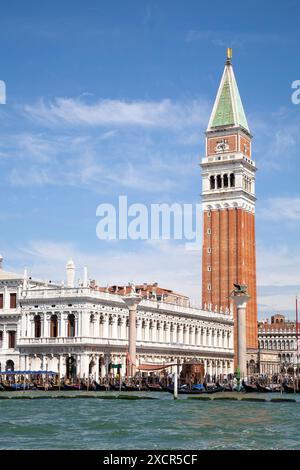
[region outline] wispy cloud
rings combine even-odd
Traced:
[[[276,197],[274,198],[270,198],[264,201],[263,206],[259,209],[258,214],[259,217],[265,220],[269,220],[282,223],[285,221],[300,221],[300,197]]]
[[[217,46],[224,47],[242,47],[248,44],[259,45],[257,44],[280,45],[286,45],[290,43],[291,39],[281,34],[262,32],[252,32],[242,31],[235,33],[231,31],[197,30],[189,30],[186,35],[186,41],[189,42],[206,40]]]
[[[94,104],[88,104],[78,99],[57,97],[53,101],[47,102],[42,99],[34,104],[29,104],[24,106],[24,111],[28,117],[43,123],[53,125],[63,124],[67,125],[88,126],[133,126],[150,128],[153,127],[164,129],[177,129],[183,127],[202,125],[207,121],[209,107],[207,102],[203,101],[195,100],[188,102],[174,102],[169,99],[165,99],[161,101],[138,101],[102,100]]]
[[[129,135],[112,130],[93,135],[72,135],[47,133],[31,134],[19,134],[11,136],[2,141],[3,153],[9,155],[11,160],[7,170],[7,178],[11,185],[24,187],[49,185],[54,186],[71,186],[84,187],[90,190],[104,193],[115,188],[116,194],[125,189],[138,190],[154,193],[170,192],[183,185],[197,168],[197,156],[184,150],[172,149],[165,142],[161,142],[159,151],[151,137],[145,138],[141,135]]]
[[[10,262],[27,265],[30,271],[30,275],[40,279],[53,280],[65,279],[65,266],[68,259],[73,257],[76,267],[76,279],[83,277],[83,266],[88,266],[90,279],[96,279],[100,285],[115,284],[126,285],[130,280],[136,283],[149,282],[156,282],[165,287],[186,295],[190,296],[194,304],[200,305],[201,290],[200,271],[200,253],[194,253],[186,251],[183,244],[172,242],[144,242],[132,249],[125,248],[121,243],[114,244],[113,249],[103,249],[103,245],[99,243],[99,251],[90,252],[81,250],[73,243],[61,243],[42,240],[44,241],[33,241],[19,249],[9,254]]]

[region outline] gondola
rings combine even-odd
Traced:
[[[82,383],[77,383],[79,384],[63,384],[62,389],[62,390],[71,391],[81,391],[79,390],[85,391],[87,390],[87,386],[86,385]]]
[[[159,384],[147,384],[146,386],[147,390],[151,391],[152,392],[162,392],[167,391],[167,387],[163,387]]]
[[[106,385],[99,384],[98,382],[94,381],[93,382],[91,385],[91,389],[93,389],[95,391],[106,391],[110,390],[110,386],[108,384]]]
[[[191,389],[186,386],[182,386],[178,387],[178,394],[195,395],[206,393],[206,392],[202,390],[192,389]],[[166,388],[168,392],[174,394],[174,386],[170,386]]]
[[[287,393],[300,393],[300,389],[298,388],[295,392],[294,387],[295,386],[291,385],[283,384],[284,391]]]
[[[134,385],[125,385],[125,391],[135,391],[139,392],[140,391],[144,391],[148,389],[142,386]]]
[[[59,391],[64,389],[63,386],[64,385],[54,385],[50,384],[48,385],[35,385],[35,389],[39,391]]]
[[[178,394],[197,395],[207,394],[211,394],[219,392],[221,392],[225,389],[220,385],[216,386],[212,386],[206,389],[202,388],[203,389],[192,388],[190,389],[187,385],[183,385],[183,386],[178,387]],[[174,392],[174,386],[170,386],[166,388],[168,392],[173,394]]]
[[[257,390],[260,393],[272,393],[276,391],[276,390],[270,387],[262,385],[257,382],[256,384]]]
[[[242,385],[245,391],[245,392],[249,393],[258,392],[257,386],[253,384],[247,384],[243,381],[242,380]]]
[[[220,385],[216,385],[211,387],[210,387],[203,391],[202,393],[208,394],[219,393],[217,392],[222,392],[224,391],[224,387]]]
[[[5,391],[17,391],[32,390],[34,389],[34,385],[33,384],[23,383],[12,383],[8,384],[4,383],[2,385]]]

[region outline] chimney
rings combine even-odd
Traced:
[[[72,259],[70,259],[67,264],[66,266],[67,280],[67,287],[70,288],[74,288],[75,272],[75,267],[74,263]]]

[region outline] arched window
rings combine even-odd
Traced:
[[[99,329],[99,333],[100,337],[103,337],[104,331],[104,319],[103,315],[100,316]]]
[[[122,318],[120,317],[118,317],[117,324],[117,332],[118,338],[121,338],[122,336]]]
[[[142,340],[145,340],[145,337],[146,323],[144,319],[142,322]]]
[[[228,175],[226,174],[224,174],[223,179],[223,186],[224,188],[228,188]]]
[[[50,337],[55,338],[58,336],[58,319],[56,314],[55,314],[51,316],[50,323]]]
[[[41,319],[40,315],[36,315],[34,318],[34,334],[35,338],[40,338],[41,336]]]
[[[75,318],[74,314],[69,314],[68,317],[68,337],[75,337]]]
[[[230,187],[235,187],[235,177],[234,173],[231,173],[230,176]]]
[[[211,191],[213,189],[215,189],[215,178],[214,176],[210,176],[210,187]]]
[[[108,329],[108,333],[109,337],[112,337],[113,331],[113,326],[114,320],[111,314],[109,317]]]
[[[93,337],[94,335],[94,324],[95,318],[93,314],[91,314],[90,317],[90,336]]]
[[[222,179],[221,175],[217,175],[217,187],[218,189],[222,188]]]
[[[8,371],[14,371],[14,362],[11,360],[7,360],[5,370]]]

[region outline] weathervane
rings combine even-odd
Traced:
[[[232,49],[233,48],[229,47],[227,49],[227,59],[226,64],[229,65],[231,64],[232,56]]]

